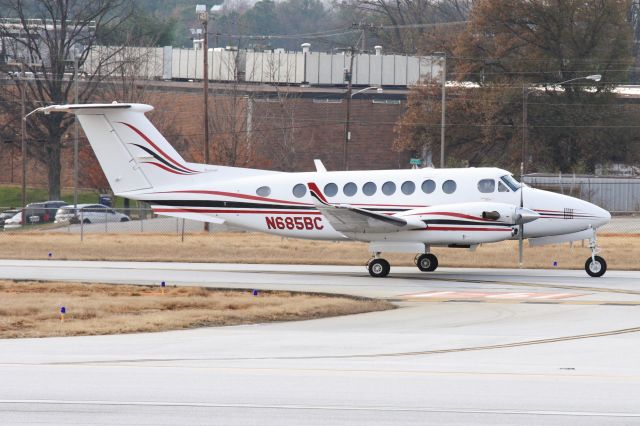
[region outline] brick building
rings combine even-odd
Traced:
[[[314,170],[313,159],[321,158],[328,170],[343,170],[346,111],[345,88],[289,87],[219,83],[210,85],[210,124],[211,158],[214,163],[292,171]],[[351,102],[350,139],[348,151],[348,169],[386,169],[408,168],[410,153],[393,151],[393,125],[404,110],[407,90],[385,90],[381,94],[371,89],[354,95]],[[188,161],[201,162],[203,157],[202,92],[200,83],[180,82],[149,82],[141,86],[141,100],[156,107],[148,117]],[[0,183],[21,183],[21,160],[18,134],[13,143],[0,143],[0,161],[3,166]],[[81,139],[80,187],[96,187],[95,173],[100,173],[86,140]],[[72,186],[72,139],[68,138],[63,147],[62,187]],[[28,185],[46,185],[46,170],[44,165],[32,159],[28,161]],[[104,99],[96,99],[97,103],[123,99],[109,99],[107,94]],[[354,87],[353,94],[363,88]]]

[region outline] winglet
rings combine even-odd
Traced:
[[[318,187],[314,182],[310,182],[307,184],[311,195],[313,197],[320,203],[325,205],[329,205],[329,203]]]

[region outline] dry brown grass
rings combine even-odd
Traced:
[[[0,258],[23,259],[45,259],[50,251],[55,259],[93,260],[170,261],[227,263],[272,263],[364,265],[369,257],[366,244],[354,242],[329,242],[287,239],[259,233],[235,233],[189,234],[182,243],[178,235],[130,234],[94,234],[85,236],[84,242],[80,242],[79,235],[46,233],[3,234],[0,246]],[[483,245],[474,252],[462,249],[433,248],[442,266],[467,267],[517,267],[517,243],[513,241],[499,243]],[[559,268],[582,268],[591,251],[579,242],[571,247],[567,244],[531,248],[525,243],[525,267],[536,268],[550,268],[556,260]],[[599,236],[599,241],[610,269],[640,270],[640,234],[612,234]],[[413,265],[413,254],[384,254],[393,265]]]
[[[256,297],[249,291],[217,290],[198,287],[167,287],[163,295],[159,286],[116,285],[48,282],[26,282],[0,281],[0,338],[64,336],[131,333],[170,330],[209,326],[232,325],[310,319],[383,310],[392,308],[391,304],[384,301],[325,295],[282,292],[260,292]],[[65,306],[67,312],[64,323],[60,321],[60,306]]]

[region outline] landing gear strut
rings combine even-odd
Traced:
[[[381,278],[385,277],[389,274],[390,270],[390,265],[388,261],[381,258],[375,257],[370,259],[367,266],[369,272],[372,277]]]
[[[430,272],[435,270],[438,266],[438,260],[436,256],[430,253],[425,253],[427,254],[422,254],[418,256],[415,260],[416,265],[420,271],[426,272]]]
[[[592,237],[589,240],[589,248],[591,249],[592,253],[590,258],[588,258],[585,264],[585,270],[589,276],[594,277],[601,277],[605,273],[607,269],[607,265],[605,260],[602,257],[595,255],[601,251],[597,244],[597,239],[595,230],[594,228]]]

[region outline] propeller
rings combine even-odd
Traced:
[[[524,221],[520,220],[518,231],[518,245],[519,267],[522,268],[523,266],[523,235]],[[524,160],[521,164],[520,183],[521,184],[520,189],[520,207],[521,211],[524,208],[523,203],[523,184],[524,164]]]

